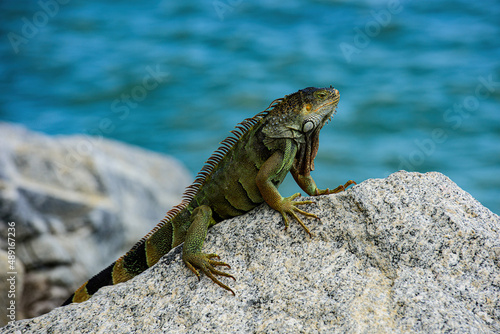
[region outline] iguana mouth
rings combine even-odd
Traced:
[[[326,113],[325,114],[318,128],[318,130],[319,130],[332,119],[333,115],[336,114],[336,110],[339,100],[340,96],[338,96],[333,100],[323,104],[315,110],[319,110],[329,108],[331,105],[331,109]]]

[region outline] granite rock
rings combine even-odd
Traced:
[[[23,264],[26,270],[24,281],[24,293],[17,311],[30,318],[49,311],[63,302],[78,286],[120,256],[155,226],[172,206],[179,203],[181,195],[191,178],[184,167],[174,159],[117,142],[97,137],[81,136],[49,136],[33,132],[19,126],[0,122],[0,235],[6,235],[7,222],[15,222],[15,250],[16,260]],[[6,238],[1,238],[0,249],[7,249]]]
[[[321,219],[304,219],[314,236],[309,238],[296,222],[284,231],[281,216],[264,204],[245,215],[221,222],[209,231],[204,247],[205,252],[215,252],[233,268],[227,270],[238,279],[221,278],[237,292],[235,297],[203,276],[200,281],[184,266],[180,258],[181,246],[174,249],[150,269],[128,282],[99,290],[89,301],[58,308],[41,317],[16,322],[3,330],[8,333],[24,330],[40,332],[76,332],[221,333],[225,332],[280,333],[365,333],[436,332],[491,333],[500,332],[500,218],[483,206],[444,175],[434,172],[425,174],[397,172],[384,179],[370,179],[340,194],[311,198],[315,203],[305,207]]]

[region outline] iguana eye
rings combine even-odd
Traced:
[[[327,97],[327,93],[324,91],[317,91],[315,94],[316,98],[321,99],[325,99]]]
[[[314,123],[310,121],[307,121],[303,126],[303,130],[304,132],[308,132],[314,128]]]

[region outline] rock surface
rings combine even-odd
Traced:
[[[226,278],[221,279],[236,291],[235,297],[203,276],[200,281],[182,264],[179,247],[173,250],[154,267],[126,283],[102,289],[87,302],[59,308],[38,318],[20,321],[3,329],[7,333],[25,330],[40,332],[187,333],[260,332],[296,333],[335,332],[373,333],[430,332],[491,333],[500,331],[500,217],[492,213],[445,176],[438,173],[425,174],[397,172],[384,179],[370,179],[340,194],[312,198],[315,202],[306,209],[322,219],[304,219],[314,235],[310,239],[294,221],[286,232],[279,214],[263,205],[245,215],[218,224],[209,231],[204,248],[204,252],[216,252],[233,267],[226,270],[237,278],[236,282]]]
[[[16,261],[23,264],[26,270],[24,289],[21,305],[17,304],[17,316],[23,313],[27,317],[33,317],[49,311],[60,304],[82,283],[120,256],[155,226],[172,206],[179,203],[184,187],[190,183],[190,177],[184,168],[174,160],[157,154],[116,142],[95,137],[75,136],[51,137],[29,131],[21,127],[0,122],[0,235],[7,236],[7,222],[15,222],[15,249]],[[0,239],[0,249],[7,250],[7,238]],[[6,283],[2,279],[0,291]]]

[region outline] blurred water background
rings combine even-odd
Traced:
[[[350,179],[360,182],[368,178],[382,178],[400,169],[423,172],[441,171],[496,213],[500,213],[500,3],[495,0],[473,1],[316,0],[262,1],[234,0],[200,1],[92,1],[60,0],[16,1],[0,1],[0,120],[22,124],[31,129],[49,134],[86,134],[111,138],[177,157],[195,174],[236,123],[266,108],[271,101],[305,87],[334,85],[342,93],[338,113],[322,132],[314,176],[320,187],[334,187]],[[289,176],[281,189],[285,196],[299,190]]]

